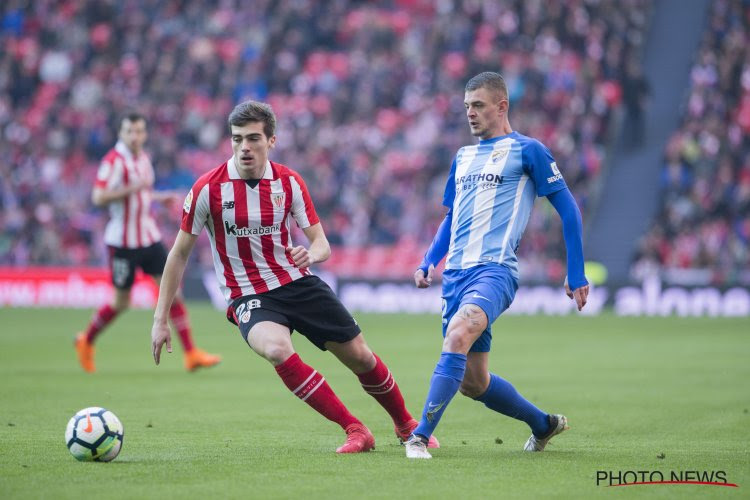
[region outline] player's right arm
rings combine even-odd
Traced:
[[[122,199],[140,190],[151,187],[151,183],[140,180],[135,183],[127,186],[111,189],[102,188],[98,187],[94,187],[91,198],[92,202],[95,206],[103,206],[115,201]]]
[[[167,352],[172,352],[170,332],[168,322],[169,310],[177,293],[181,281],[190,255],[199,236],[180,230],[173,246],[169,253],[161,280],[159,295],[155,311],[151,335],[152,339],[152,351],[155,363],[159,364],[162,347],[166,342]]]
[[[121,158],[108,155],[102,163],[100,164],[91,197],[92,203],[96,206],[103,206],[115,201],[122,199],[136,192],[146,188],[150,188],[153,183],[153,179],[140,179],[130,183],[125,182],[124,166]]]
[[[189,258],[199,235],[210,215],[210,210],[208,198],[208,186],[206,178],[202,176],[193,187],[185,198],[180,229],[174,244],[168,256],[161,280],[160,289],[152,329],[152,352],[156,364],[159,364],[162,347],[166,342],[167,352],[171,352],[171,344],[170,331],[167,321],[168,313],[176,294]]]
[[[426,288],[431,285],[434,269],[447,253],[449,248],[452,222],[452,209],[456,191],[455,184],[455,176],[457,164],[457,156],[453,161],[447,181],[444,193],[443,203],[448,209],[444,219],[439,226],[435,236],[423,259],[414,274],[415,285],[419,288]]]
[[[449,209],[444,219],[439,226],[435,236],[422,261],[414,274],[415,283],[418,288],[426,288],[430,286],[432,279],[435,266],[441,261],[448,251],[450,240],[450,230],[452,223],[452,209]]]

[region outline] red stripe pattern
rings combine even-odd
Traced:
[[[130,217],[131,195],[123,199],[124,207],[123,213],[122,236],[122,247],[129,247],[129,242],[128,233]],[[129,185],[129,177],[128,170],[124,168],[123,173],[123,186],[126,187]]]
[[[273,194],[270,181],[264,179],[258,184],[259,195],[260,215],[261,225],[267,227],[273,226],[275,221],[274,213],[275,203],[277,209],[284,207],[284,203],[278,201],[282,199],[278,196],[284,192]],[[280,283],[284,284],[292,281],[291,277],[276,260],[274,253],[274,248],[275,244],[273,234],[260,235],[263,256],[274,275]],[[283,239],[288,239],[288,232],[287,228],[280,225],[279,229],[279,241],[278,243],[281,247]],[[287,237],[283,238],[286,231]],[[285,248],[283,253],[286,254]]]
[[[110,218],[105,229],[104,240],[107,245],[122,248],[140,248],[147,247],[161,240],[161,236],[156,223],[150,213],[151,199],[151,189],[142,189],[121,199],[113,201],[108,204]],[[97,189],[112,190],[123,188],[145,180],[153,180],[153,168],[147,155],[142,152],[138,157],[134,157],[123,143],[118,143],[102,160],[94,185]]]
[[[205,174],[195,184],[185,200],[181,230],[196,235],[207,225],[211,243],[215,269],[221,290],[229,302],[240,296],[263,293],[310,274],[309,269],[297,269],[285,248],[291,245],[290,222],[293,218],[302,229],[320,222],[305,184],[296,172],[281,164],[271,163],[264,176],[256,186],[252,187],[241,178],[230,161]]]
[[[285,197],[285,210],[288,214],[291,210],[293,194],[291,183],[289,177],[285,176],[281,177],[281,181]],[[285,226],[282,231],[281,236],[281,244],[286,249],[289,245],[290,241],[288,228]],[[285,251],[285,255],[288,263],[294,265],[293,259],[289,253]],[[310,274],[308,268],[300,270],[306,275]]]
[[[230,290],[230,299],[233,300],[241,296],[242,294],[236,279],[230,263],[226,248],[226,243],[222,221],[220,217],[212,217],[214,239],[212,239],[213,244],[214,256],[218,256],[222,266],[222,275],[224,279],[225,287]],[[216,183],[208,186],[208,193],[210,201],[211,213],[216,211],[221,212],[221,184]],[[183,227],[185,221],[183,216]],[[218,275],[218,266],[216,269]],[[184,226],[182,229],[186,230]]]
[[[250,240],[247,238],[237,238],[237,253],[236,258],[241,262],[245,272],[252,285],[253,293],[263,293],[269,290],[265,282],[261,279],[257,264],[252,257],[252,249]],[[234,195],[234,212],[235,224],[239,227],[248,227],[249,223],[249,215],[247,201],[247,195],[246,184],[243,182],[231,182]]]

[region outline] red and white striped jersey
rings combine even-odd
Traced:
[[[161,236],[156,223],[150,213],[151,199],[151,189],[142,189],[137,192],[131,194],[126,197],[108,204],[110,219],[105,229],[104,242],[110,246],[126,248],[138,248],[147,247],[161,240]],[[100,165],[95,183],[96,187],[107,189],[115,189],[125,187],[141,180],[148,180],[153,181],[154,173],[149,157],[146,153],[142,151],[136,159],[125,144],[120,141],[106,154]]]
[[[241,296],[264,293],[312,273],[308,268],[298,269],[285,248],[292,245],[290,230],[290,218],[294,218],[299,227],[304,229],[320,222],[304,181],[298,173],[280,163],[268,162],[263,177],[254,188],[241,178],[232,159],[199,178],[185,199],[181,230],[198,236],[205,225],[210,240],[216,275],[221,289],[228,303]]]

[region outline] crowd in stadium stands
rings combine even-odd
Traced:
[[[204,2],[141,0],[123,1],[5,0],[0,11],[0,265],[101,265],[107,260],[101,237],[106,212],[94,209],[88,200],[99,159],[116,141],[116,117],[132,107],[148,115],[150,140],[147,145],[157,174],[156,188],[186,191],[197,176],[229,158],[226,117],[234,104],[248,97],[271,103],[279,116],[278,142],[271,158],[299,170],[308,183],[334,252],[328,268],[343,274],[411,275],[444,213],[440,203],[446,177],[456,148],[472,142],[462,105],[465,81],[482,70],[500,71],[506,76],[511,102],[510,124],[519,132],[536,137],[550,147],[586,218],[591,197],[596,195],[613,113],[621,104],[623,72],[627,61],[639,57],[650,6],[649,0],[573,0],[549,3],[538,0],[474,1],[394,0],[380,3],[338,0],[327,2],[324,16],[311,0],[256,0],[250,9],[241,1]],[[524,279],[560,280],[564,273],[564,250],[559,220],[546,201],[535,209],[520,250]],[[179,207],[156,208],[169,245],[176,232]],[[728,159],[731,176],[738,174]]]
[[[750,284],[750,139],[750,4],[737,0],[722,0],[713,3],[705,34],[691,72],[691,86],[685,105],[683,122],[666,145],[661,181],[662,193],[661,210],[651,229],[643,238],[632,271],[637,278],[662,272],[668,280],[698,283]]]

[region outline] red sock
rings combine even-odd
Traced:
[[[374,369],[366,373],[357,375],[365,392],[366,392],[375,398],[378,402],[389,414],[397,426],[402,425],[413,418],[406,408],[403,397],[397,384],[390,371],[378,356],[374,354],[376,361],[376,365]]]
[[[295,353],[281,364],[275,367],[278,374],[292,393],[301,399],[326,418],[338,424],[344,429],[352,424],[362,424],[359,420],[351,414],[329,386],[322,375],[301,360],[299,355]]]
[[[184,350],[186,352],[191,351],[194,347],[192,340],[189,320],[187,310],[182,301],[178,299],[175,299],[169,311],[169,316],[172,324],[177,331]]]
[[[105,305],[95,312],[91,320],[85,333],[88,343],[93,343],[95,339],[101,332],[117,315],[118,311],[109,305]]]

